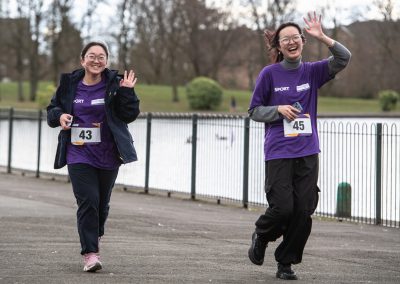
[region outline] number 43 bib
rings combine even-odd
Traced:
[[[101,141],[101,124],[99,123],[93,123],[89,125],[88,126],[88,127],[81,125],[78,124],[72,125],[71,132],[71,143],[74,145],[95,144],[102,142]]]
[[[312,135],[312,131],[311,122],[309,114],[301,114],[294,120],[289,122],[285,119],[283,120],[284,128],[284,136],[287,137],[308,136]]]

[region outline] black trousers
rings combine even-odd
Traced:
[[[265,187],[266,195],[269,206],[264,214],[260,216],[256,223],[256,232],[262,240],[269,242],[274,241],[282,236],[284,238],[275,251],[275,258],[277,262],[284,264],[296,264],[301,262],[304,248],[311,232],[312,224],[311,216],[315,210],[318,203],[319,194],[319,190],[317,186],[319,165],[319,161],[318,154],[309,156],[289,159],[281,159],[271,160],[266,162],[266,172]]]
[[[68,169],[75,197],[78,205],[77,216],[77,224],[81,247],[81,254],[85,254],[91,252],[98,252],[98,240],[104,233],[104,227],[109,211],[109,205],[112,189],[118,174],[118,169],[114,170],[109,170],[99,169],[87,164],[73,164],[68,165]]]

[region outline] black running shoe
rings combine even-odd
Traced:
[[[276,277],[281,279],[288,280],[296,280],[298,279],[295,272],[291,269],[291,265],[290,264],[286,265],[284,264],[278,263],[278,269],[276,273]]]
[[[267,242],[266,241],[262,241],[256,233],[255,231],[252,236],[252,242],[251,246],[248,251],[248,254],[250,261],[256,265],[262,265],[264,261],[265,251],[267,246]]]

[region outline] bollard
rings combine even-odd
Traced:
[[[341,182],[338,186],[337,195],[336,216],[337,217],[351,217],[351,186],[349,183],[345,182]]]

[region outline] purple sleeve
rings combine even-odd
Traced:
[[[312,73],[313,71],[312,77],[314,80],[315,85],[319,88],[329,81],[335,77],[330,75],[329,76],[329,71],[328,62],[330,62],[327,59],[319,61],[312,63]]]
[[[270,93],[270,86],[268,77],[267,73],[268,73],[266,68],[264,68],[260,73],[256,81],[256,83],[250,103],[249,110],[261,105],[267,106],[267,100]]]

